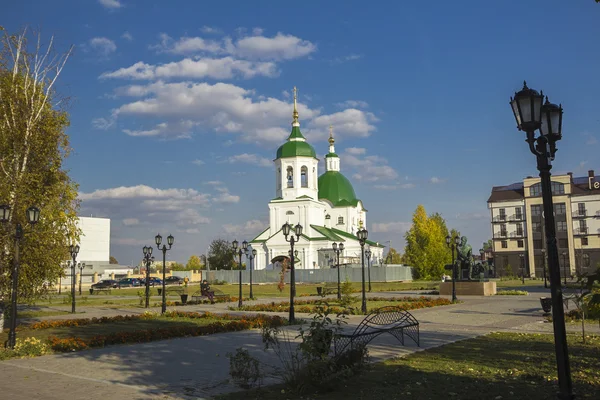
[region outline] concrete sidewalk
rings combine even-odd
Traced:
[[[111,398],[116,400],[135,399],[201,399],[239,389],[228,382],[229,362],[225,355],[242,346],[268,366],[278,366],[278,360],[272,352],[264,352],[259,330],[254,330],[131,345],[116,346],[67,354],[60,354],[29,359],[11,360],[0,363],[0,392],[4,397],[14,399],[64,399],[67,394],[69,399]],[[464,297],[461,304],[410,311],[420,321],[421,349],[408,339],[404,348],[390,335],[382,335],[368,346],[373,361],[395,357],[496,331],[520,331],[551,333],[552,325],[544,322],[538,296]],[[186,306],[185,311],[200,311],[207,309],[214,312],[225,311],[228,305],[221,304],[213,306]],[[144,312],[144,309],[110,310],[91,311],[78,317],[90,317],[93,313],[118,312]],[[350,316],[348,329],[352,329],[364,316]],[[400,293],[376,293],[382,296],[398,296]],[[292,327],[291,336],[295,336],[297,327]],[[264,383],[273,382],[272,377]],[[263,298],[260,302],[270,301]]]

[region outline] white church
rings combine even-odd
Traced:
[[[335,152],[333,135],[330,127],[329,152],[325,157],[326,172],[318,176],[318,166],[319,160],[314,149],[306,140],[300,130],[296,91],[294,87],[294,104],[292,130],[286,142],[278,148],[274,162],[275,168],[275,198],[269,202],[270,220],[269,226],[249,243],[257,252],[254,269],[272,269],[275,263],[289,257],[290,246],[282,232],[282,226],[287,222],[293,225],[300,224],[303,228],[303,234],[295,245],[297,252],[295,260],[295,269],[316,269],[329,266],[335,257],[332,247],[332,243],[343,243],[345,248],[340,257],[340,264],[354,263],[361,264],[361,249],[356,233],[362,227],[366,227],[366,211],[361,200],[357,198],[351,183],[340,171],[340,158]],[[377,264],[383,257],[384,246],[368,240],[365,249],[370,248],[372,265]]]

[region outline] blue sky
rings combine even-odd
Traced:
[[[267,226],[268,202],[275,194],[272,160],[291,128],[291,88],[299,87],[301,129],[321,157],[327,150],[327,127],[332,123],[343,174],[349,177],[368,210],[369,238],[403,249],[403,235],[418,204],[423,204],[428,212],[442,212],[450,228],[460,229],[476,249],[492,235],[486,203],[492,186],[512,183],[537,173],[535,162],[514,122],[508,101],[526,78],[531,87],[542,90],[565,109],[562,139],[553,172],[586,175],[588,169],[598,169],[600,119],[598,115],[600,6],[592,0],[573,2],[542,0],[398,2],[318,1],[291,2],[261,1],[58,0],[52,1],[19,1],[3,6],[1,25],[13,33],[27,26],[39,30],[46,39],[55,34],[57,49],[77,46],[58,83],[60,94],[70,97],[71,126],[68,130],[74,152],[66,164],[81,188],[82,214],[112,218],[111,252],[123,264],[139,261],[143,244],[151,244],[156,232],[175,235],[175,245],[168,258],[185,262],[190,255],[204,253],[213,238],[249,240]]]

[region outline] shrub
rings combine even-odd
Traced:
[[[359,300],[354,296],[352,294],[354,291],[351,283],[347,276],[345,280],[341,287],[341,299],[339,303],[343,307],[350,307]]]
[[[521,295],[525,296],[529,294],[527,291],[519,290],[502,290],[497,292],[497,295],[515,295],[519,296]]]
[[[33,337],[29,337],[23,340],[17,339],[15,344],[14,351],[18,356],[25,357],[31,357],[40,356],[46,354],[50,352],[50,346],[38,339]]]
[[[259,387],[262,383],[262,375],[260,369],[260,365],[257,359],[250,355],[248,351],[242,348],[237,348],[235,354],[227,353],[227,356],[230,361],[230,366],[229,373],[236,384],[242,388],[246,389],[254,387],[257,383]]]

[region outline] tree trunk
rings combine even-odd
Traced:
[[[5,314],[5,305],[4,301],[0,301],[0,333],[2,333],[4,332]]]

